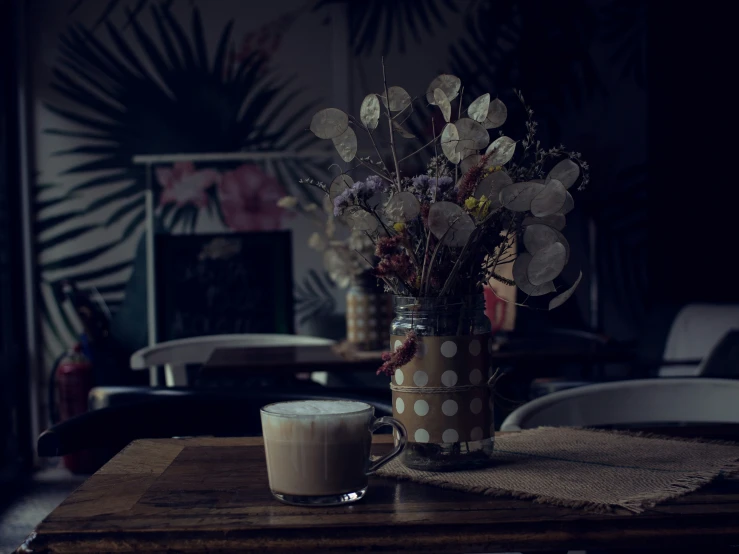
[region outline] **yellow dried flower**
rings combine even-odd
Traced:
[[[293,209],[297,206],[298,202],[297,198],[293,196],[286,196],[281,198],[277,202],[278,206],[284,209]]]
[[[476,216],[479,219],[484,219],[488,215],[491,204],[490,200],[487,199],[483,194],[479,200]]]
[[[477,199],[473,197],[470,197],[465,200],[465,208],[470,211],[474,210],[476,208],[477,204]]]
[[[406,224],[402,222],[398,222],[393,225],[393,229],[397,232],[400,233],[404,232],[406,228]]]

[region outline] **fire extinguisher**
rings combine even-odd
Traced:
[[[91,362],[82,352],[82,346],[78,345],[73,349],[65,354],[56,365],[53,381],[57,393],[58,409],[52,418],[57,421],[65,421],[88,411],[88,395],[94,384],[93,368]],[[89,450],[63,456],[64,466],[74,473],[88,473],[95,470],[95,457]]]

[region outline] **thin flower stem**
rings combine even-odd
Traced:
[[[384,62],[384,57],[381,58],[382,64],[383,81],[386,103],[386,109],[388,120],[390,142],[390,146],[394,162],[396,172],[395,177],[397,181],[397,187],[398,191],[402,191],[401,186],[399,164],[396,152],[394,138],[393,122],[389,107],[390,101],[387,84],[386,74]]]
[[[459,97],[458,118],[457,122],[461,117],[463,99],[464,87],[461,87]],[[458,180],[459,176],[458,175],[459,163],[458,163],[456,164],[455,165],[455,176],[454,183],[456,184]]]
[[[429,228],[426,238],[426,245],[424,251],[422,271],[421,276],[421,280],[419,284],[419,293],[423,288],[425,279],[427,279],[426,272],[426,264],[428,257],[428,252],[430,241],[431,233]],[[439,185],[439,164],[436,162],[436,180],[432,202],[432,205],[436,200],[436,196]],[[434,145],[434,154],[436,159],[438,155],[436,143],[437,137],[435,131],[434,119],[432,117],[432,126],[433,140],[431,141]]]
[[[440,138],[434,135],[434,139],[433,139],[417,150],[410,154],[399,160],[399,163],[408,159],[424,150],[432,144],[433,144]],[[433,125],[433,119],[432,121],[432,127]]]
[[[534,308],[524,303],[520,303],[513,301],[508,300],[499,296],[493,287],[489,287],[493,294],[499,299],[509,304],[513,304],[513,305],[530,309],[538,311],[547,311],[538,308]],[[528,300],[529,296],[525,299]]]
[[[452,221],[442,237],[440,238],[438,243],[435,249],[429,264],[429,276],[433,266],[433,264],[439,251],[447,236],[452,229],[459,218],[456,218]],[[428,288],[430,281],[429,277],[426,284],[426,294],[428,297]]]
[[[504,245],[507,245],[509,236],[515,220],[516,219],[512,218],[507,231],[506,230],[506,235],[504,241],[499,248],[496,257],[490,270],[491,273],[494,273],[498,263],[498,261],[502,253],[506,249]]]
[[[365,209],[369,208],[369,212],[373,215],[383,228],[385,232],[388,237],[392,236],[392,235],[388,229],[385,224],[377,213],[375,209],[368,206]]]
[[[381,163],[382,163],[384,169],[387,171],[387,167],[383,159],[374,139],[372,132],[369,128],[365,127],[368,133],[369,137]]]
[[[451,287],[451,284],[456,276],[462,264],[462,262],[469,248],[470,244],[477,240],[478,232],[481,227],[477,226],[471,234],[462,251],[458,257],[439,295],[440,296],[444,296]]]
[[[391,183],[392,184],[394,184],[394,181],[390,178],[377,171],[375,168],[365,162],[359,160],[359,163],[363,166],[367,168],[381,178]]]
[[[419,97],[414,97],[409,104],[394,116],[393,115],[393,119],[400,117],[410,106],[411,110],[411,115],[413,112],[413,102],[417,101]]]
[[[382,164],[384,170],[387,171],[387,167],[373,137],[372,130],[367,127],[363,124],[357,122],[353,116],[349,116],[356,126],[360,126],[366,130],[368,134],[379,160]],[[389,181],[389,172],[387,175]]]

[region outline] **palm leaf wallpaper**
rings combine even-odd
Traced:
[[[545,0],[276,0],[270,3],[232,2],[225,0],[66,0],[59,16],[65,20],[43,94],[36,103],[44,145],[37,152],[39,176],[36,194],[37,236],[47,361],[75,342],[80,326],[55,293],[61,280],[72,279],[82,288],[94,287],[114,312],[124,299],[144,221],[145,166],[131,164],[133,155],[222,152],[313,152],[320,146],[306,129],[314,109],[332,104],[335,90],[346,90],[348,77],[332,68],[332,28],[343,25],[351,73],[361,77],[350,81],[348,101],[358,105],[369,81],[376,83],[380,54],[408,70],[392,78],[409,90],[423,93],[428,82],[440,71],[456,73],[466,85],[466,100],[486,92],[504,97],[514,118],[520,116],[509,91],[519,87],[534,107],[548,141],[583,145],[583,154],[594,168],[590,214],[602,228],[601,239],[617,245],[618,258],[601,261],[602,271],[611,271],[613,293],[629,300],[612,308],[636,318],[644,302],[645,276],[635,267],[646,240],[642,218],[624,221],[621,212],[606,209],[623,188],[633,202],[642,202],[646,146],[624,134],[638,134],[645,97],[645,0],[573,0],[562,4]],[[230,178],[236,195],[240,184],[257,178],[270,198],[289,193],[308,199],[316,192],[297,183],[302,176],[326,177],[333,154],[260,160],[237,167],[203,163],[165,164],[152,172],[160,225],[167,232],[199,232],[251,226],[256,218],[282,216],[232,211],[223,184]],[[342,291],[328,280],[318,260],[309,262],[309,254],[296,265],[294,282],[299,325],[342,309]],[[629,112],[635,125],[626,131],[616,115]],[[293,248],[302,256],[304,234],[296,231]],[[625,145],[619,160],[613,155],[612,144]],[[278,223],[296,229],[295,220]],[[445,53],[430,60],[429,51]]]
[[[51,339],[50,357],[64,345],[73,344],[79,328],[72,314],[60,307],[52,289],[62,279],[72,279],[82,287],[94,286],[113,310],[121,300],[133,259],[133,243],[139,239],[144,226],[145,167],[130,162],[135,155],[152,154],[227,152],[295,152],[315,147],[316,139],[296,124],[307,117],[316,104],[297,100],[300,92],[290,85],[290,76],[278,77],[269,69],[268,60],[257,51],[234,63],[232,21],[217,33],[216,49],[208,51],[201,11],[195,6],[187,23],[178,21],[165,2],[149,6],[152,28],[145,29],[138,15],[126,18],[131,30],[125,33],[107,20],[96,22],[97,32],[78,24],[70,27],[59,40],[59,57],[50,86],[59,96],[44,106],[65,124],[45,129],[44,133],[61,137],[73,145],[52,155],[84,160],[65,169],[65,176],[77,178],[74,187],[39,186],[37,211],[45,327]],[[216,188],[205,183],[205,206],[175,198],[167,202],[168,181],[187,178],[207,177],[208,169],[198,171],[190,164],[178,164],[173,169],[159,168],[155,176],[160,191],[160,219],[168,231],[194,232],[201,217],[214,217],[230,228]],[[260,163],[278,182],[296,187],[301,176],[320,175],[328,164],[328,158],[283,159]],[[304,188],[290,192],[314,198],[315,190]],[[121,260],[121,246],[129,243],[127,260]],[[65,193],[52,197],[56,189]],[[60,259],[54,252],[66,252]],[[100,239],[87,241],[92,234]]]

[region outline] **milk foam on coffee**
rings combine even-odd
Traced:
[[[359,402],[335,400],[327,401],[309,400],[275,404],[265,407],[262,412],[262,424],[270,486],[274,492],[291,495],[314,496],[342,494],[359,491],[367,486],[366,470],[369,464],[369,452],[371,441],[369,426],[374,413],[369,405]]]

